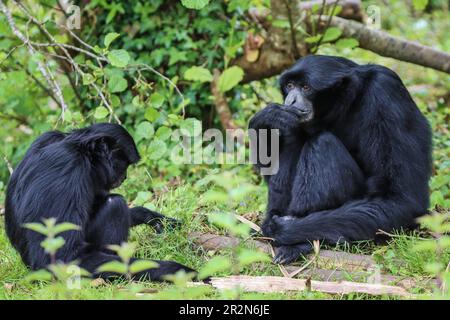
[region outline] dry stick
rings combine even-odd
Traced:
[[[64,100],[63,96],[62,91],[48,67],[41,62],[42,61],[37,60],[37,65],[38,69],[46,80],[51,89],[56,97],[58,98],[62,111],[61,116],[63,120],[65,112],[68,108]],[[0,7],[3,13],[5,14],[8,24],[15,35],[25,44],[30,55],[33,55],[37,52],[30,42],[29,39],[24,36],[22,32],[18,30],[12,17],[11,12],[3,2],[4,1],[0,0]]]
[[[338,267],[346,269],[350,271],[361,270],[366,270],[370,268],[373,268],[377,265],[371,256],[354,254],[343,252],[327,250],[321,250],[317,260],[318,264],[324,267]],[[217,235],[216,234],[193,232],[189,234],[189,238],[193,240],[196,244],[202,247],[206,250],[218,250],[236,247],[240,243],[240,239],[234,237]],[[266,242],[251,240],[247,240],[245,243],[269,254],[271,253],[270,245]]]
[[[322,292],[330,294],[338,294],[363,293],[373,295],[392,295],[413,298],[414,296],[408,293],[404,288],[393,286],[379,284],[361,283],[344,281],[338,282],[316,281],[314,280],[310,281],[306,279],[292,279],[284,277],[266,276],[230,276],[221,278],[211,278],[210,284],[217,289],[232,289],[238,287],[245,291],[266,293],[271,292],[303,291],[308,290]]]

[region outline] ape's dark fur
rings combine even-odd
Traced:
[[[415,104],[399,77],[390,69],[376,65],[360,65],[343,58],[324,56],[309,56],[302,59],[282,75],[280,81],[282,91],[286,99],[285,106],[270,105],[256,114],[250,121],[250,129],[268,128],[281,129],[280,170],[276,175],[267,177],[269,188],[269,202],[267,216],[263,228],[265,235],[274,238],[279,249],[275,262],[288,262],[311,250],[310,241],[317,239],[330,244],[345,241],[373,239],[378,229],[387,230],[413,225],[416,217],[425,214],[429,203],[428,191],[431,163],[431,137],[429,125]]]
[[[14,247],[19,251],[24,262],[33,269],[46,268],[50,261],[40,244],[44,236],[22,227],[24,223],[41,222],[42,218],[55,217],[58,222],[70,222],[80,226],[82,231],[70,231],[62,234],[66,243],[57,253],[56,259],[63,262],[78,260],[81,266],[96,276],[109,277],[114,274],[98,274],[96,269],[105,262],[119,259],[105,247],[110,244],[119,244],[127,240],[129,227],[146,222],[160,229],[163,215],[141,207],[129,208],[124,198],[119,195],[110,194],[109,190],[120,185],[126,177],[126,167],[139,161],[139,155],[133,139],[124,128],[118,125],[104,123],[66,133],[54,131],[43,134],[32,144],[22,161],[14,171],[8,184],[5,209],[6,231]],[[172,274],[181,269],[188,271],[192,270],[175,262],[158,260],[159,268],[151,269],[136,275],[154,280],[162,280],[163,275]]]

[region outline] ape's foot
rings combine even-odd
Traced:
[[[153,227],[157,233],[161,233],[165,230],[170,230],[177,229],[181,228],[182,224],[179,220],[169,217],[164,216],[163,218],[156,218],[151,220],[147,222],[147,224]]]
[[[297,260],[301,255],[305,256],[312,251],[312,246],[308,243],[304,244],[299,244],[295,245],[283,246],[276,247],[276,254],[273,260],[274,263],[279,264],[288,264]]]

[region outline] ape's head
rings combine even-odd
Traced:
[[[333,120],[345,111],[345,107],[341,102],[349,102],[348,91],[349,86],[352,81],[352,68],[359,66],[351,61],[343,58],[337,57],[315,55],[302,58],[296,64],[281,75],[280,82],[281,90],[285,100],[284,104],[293,108],[299,116],[301,122],[305,123]]]
[[[121,126],[117,124],[103,123],[99,123],[86,128],[73,131],[68,137],[75,138],[83,147],[88,153],[91,164],[93,177],[97,185],[103,189],[109,190],[120,186],[126,178],[128,166],[139,161],[140,157],[133,139],[129,133]]]

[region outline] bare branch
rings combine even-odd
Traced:
[[[376,53],[382,56],[389,57],[399,60],[431,68],[448,73],[450,73],[450,54],[422,45],[416,42],[405,40],[388,34],[379,30],[369,28],[360,23],[353,21],[343,19],[338,17],[334,17],[330,25],[341,29],[345,37],[352,37],[358,40],[360,47]]]
[[[46,80],[49,86],[59,101],[62,111],[61,117],[64,119],[64,113],[68,108],[64,100],[61,88],[59,86],[47,65],[38,60],[37,63],[38,69]],[[26,46],[30,55],[34,55],[37,52],[27,37],[24,36],[22,32],[18,30],[12,17],[11,11],[8,8],[3,2],[3,0],[0,0],[0,7],[1,11],[5,14],[8,24],[13,32]]]

